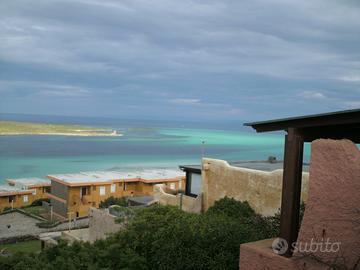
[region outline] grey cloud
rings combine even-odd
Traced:
[[[224,115],[252,112],[261,114],[263,110],[289,110],[283,99],[294,105],[299,104],[306,98],[310,105],[313,99],[322,100],[324,105],[318,109],[342,109],[353,105],[346,102],[359,96],[358,88],[360,64],[360,36],[358,32],[360,28],[360,6],[357,1],[337,1],[333,0],[307,1],[274,0],[238,1],[214,1],[186,0],[182,1],[108,0],[69,0],[65,1],[43,0],[28,2],[13,0],[0,3],[2,15],[0,19],[0,60],[5,68],[9,65],[43,70],[45,79],[42,84],[71,86],[66,89],[51,88],[39,90],[31,84],[32,79],[30,74],[28,88],[37,94],[62,96],[108,98],[112,95],[118,100],[126,100],[128,104],[148,101],[151,95],[165,97],[151,102],[175,104],[180,107],[189,104],[209,112],[215,104],[225,105]],[[0,91],[27,91],[24,86],[6,84]],[[73,77],[81,77],[78,83]],[[309,106],[309,110],[313,110],[314,106]]]

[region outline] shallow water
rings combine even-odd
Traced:
[[[199,164],[202,156],[223,159],[230,161],[247,160],[265,160],[270,154],[282,160],[283,152],[283,135],[267,133],[257,134],[249,128],[220,127],[214,128],[210,125],[199,127],[193,124],[153,123],[130,121],[112,121],[107,123],[95,121],[91,125],[91,119],[87,119],[87,125],[108,127],[122,131],[125,136],[119,137],[94,137],[50,136],[0,136],[0,182],[8,178],[39,176],[44,176],[48,174],[75,172],[89,170],[129,170],[140,168],[176,167],[182,164]],[[78,124],[79,120],[73,122]]]

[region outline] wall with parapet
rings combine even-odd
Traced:
[[[273,215],[280,209],[282,186],[282,170],[277,170],[269,172],[231,166],[225,161],[221,160],[204,158],[202,163],[203,165],[202,176],[203,210],[205,211],[217,201],[226,196],[233,198],[239,201],[248,201],[251,207],[258,213],[267,216]],[[308,183],[308,173],[304,172],[302,183],[302,200],[307,201]]]
[[[160,184],[154,186],[154,200],[158,201],[160,205],[170,205],[179,207],[181,209],[186,212],[195,213],[200,213],[202,209],[202,196],[200,195],[196,197],[196,198],[179,194],[175,195],[167,193],[164,190],[164,185]]]

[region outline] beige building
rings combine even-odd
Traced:
[[[31,204],[30,199],[32,192],[31,190],[23,190],[19,188],[10,186],[8,185],[0,185],[0,212],[2,212],[6,209],[21,208],[19,207],[27,206]]]
[[[48,198],[47,194],[51,192],[51,182],[50,180],[45,178],[32,177],[30,178],[26,178],[8,179],[6,180],[8,184],[8,185],[13,186],[19,188],[23,190],[32,190],[32,194],[31,199],[33,202],[34,200]]]
[[[89,211],[90,207],[99,207],[99,203],[112,196],[118,198],[123,197],[136,196],[153,195],[154,187],[155,184],[163,184],[169,189],[177,192],[185,187],[185,178],[182,172],[177,170],[164,169],[160,170],[146,170],[135,172],[127,173],[112,171],[84,172],[75,174],[69,174],[49,175],[48,177],[51,181],[52,191],[49,195],[54,213],[64,218],[72,217],[80,217],[87,216]]]
[[[19,208],[31,205],[35,200],[48,198],[47,195],[50,190],[50,186],[51,184],[50,180],[41,178],[21,178],[17,179],[6,179],[8,185],[0,185],[0,213],[6,208]]]

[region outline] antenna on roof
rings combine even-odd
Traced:
[[[205,141],[202,141],[201,150],[201,158],[204,158],[205,154]]]

